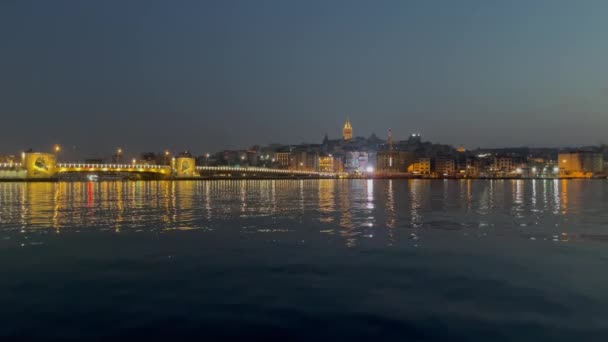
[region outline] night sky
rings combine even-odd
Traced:
[[[0,0],[0,153],[18,153],[25,149],[48,150],[57,142],[76,158],[109,156],[118,145],[131,152],[190,149],[195,155],[230,148],[243,148],[254,144],[320,142],[326,132],[337,139],[344,120],[349,116],[356,136],[385,135],[391,127],[397,140],[419,131],[428,140],[473,148],[507,146],[570,146],[608,142],[608,1],[530,1],[449,0],[393,1],[295,1],[229,0],[207,1],[44,1]]]

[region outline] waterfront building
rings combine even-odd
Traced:
[[[474,158],[467,158],[465,164],[465,175],[468,177],[478,177],[482,168],[482,162],[480,159]]]
[[[600,153],[587,152],[583,152],[581,155],[581,159],[582,167],[585,172],[591,172],[595,174],[604,172],[603,163],[604,165],[603,155]]]
[[[408,171],[409,172],[418,175],[430,175],[431,171],[431,159],[429,158],[423,157],[425,158],[418,158],[414,163],[409,166]]]
[[[289,168],[290,162],[291,152],[288,150],[282,150],[275,152],[274,165],[277,168],[281,169],[285,169]]]
[[[587,152],[566,152],[558,154],[558,165],[560,176],[574,176],[572,177],[589,176],[585,174],[602,173],[603,171],[603,155],[599,153]]]
[[[316,171],[318,168],[318,156],[319,156],[317,152],[303,151],[295,151],[291,153],[289,169],[293,170],[310,171]]]
[[[344,162],[342,157],[340,156],[334,156],[333,159],[333,171],[341,173],[344,172]]]
[[[495,170],[501,172],[511,172],[516,169],[515,168],[515,164],[513,158],[509,156],[498,156],[500,157],[496,157],[495,166]]]
[[[246,151],[246,156],[245,160],[248,165],[251,166],[258,166],[259,156],[258,151],[254,149],[251,149]]]
[[[452,176],[455,174],[456,170],[455,162],[453,158],[449,156],[439,156],[435,158],[435,167],[434,169],[437,174],[441,176]]]
[[[387,150],[377,152],[376,165],[376,171],[379,173],[404,173],[408,171],[408,167],[415,162],[416,159],[414,153],[410,152],[395,150],[393,147],[392,130],[389,128],[387,142]]]
[[[347,119],[343,128],[343,140],[348,140],[352,139],[353,135],[353,130],[350,121]]]
[[[344,169],[345,171],[350,173],[359,172],[365,172],[368,165],[369,156],[367,152],[353,151],[345,152]]]
[[[323,155],[319,157],[319,161],[318,163],[320,172],[334,172],[334,159],[332,155]]]
[[[403,173],[407,172],[409,166],[414,163],[416,159],[414,153],[410,152],[393,150],[391,151],[380,151],[377,153],[376,168],[377,172],[394,173]]]

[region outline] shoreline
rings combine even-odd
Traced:
[[[68,183],[89,182],[99,182],[118,181],[122,182],[153,181],[211,181],[232,180],[236,181],[245,180],[338,180],[417,180],[444,181],[448,180],[452,181],[473,180],[608,180],[608,177],[596,177],[592,178],[584,177],[554,177],[550,178],[542,177],[528,177],[524,178],[514,177],[491,177],[459,178],[455,177],[427,178],[400,176],[376,176],[374,177],[199,177],[156,179],[101,179],[93,181],[84,179],[59,179],[55,178],[45,179],[0,179],[0,183],[49,183],[64,182]]]

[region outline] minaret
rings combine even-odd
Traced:
[[[389,151],[392,151],[393,149],[392,131],[393,130],[389,128],[388,133],[388,137],[387,142]]]
[[[348,140],[352,139],[352,136],[353,130],[349,120],[347,119],[344,126],[343,131],[343,138],[344,140]]]

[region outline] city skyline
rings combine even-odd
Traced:
[[[440,6],[417,2],[312,1],[307,3],[272,1],[255,4],[248,2],[189,2],[129,1],[87,2],[59,1],[47,2],[5,1],[0,3],[0,35],[3,41],[0,87],[3,97],[0,106],[4,129],[0,137],[0,153],[47,149],[50,144],[76,147],[82,157],[107,153],[108,147],[122,146],[132,151],[193,150],[201,153],[275,142],[289,144],[321,142],[325,133],[337,138],[346,116],[355,125],[355,136],[384,135],[388,127],[394,129],[396,139],[404,139],[412,132],[420,132],[429,140],[468,148],[512,146],[555,147],[606,144],[608,76],[602,63],[608,47],[602,33],[608,29],[604,16],[608,3],[596,2],[536,1],[467,1],[467,5],[445,1]]]
[[[268,148],[275,149],[282,147],[293,147],[313,145],[323,145],[325,137],[332,141],[342,141],[346,142],[354,138],[367,140],[374,138],[380,140],[389,145],[389,141],[404,142],[413,137],[420,140],[426,137],[419,132],[410,132],[405,136],[395,135],[392,128],[387,129],[384,135],[373,132],[368,136],[357,135],[355,127],[347,116],[340,130],[339,136],[333,136],[326,133],[322,141],[306,141],[298,143],[288,143],[276,141],[267,143],[254,143],[248,146],[238,146],[231,148],[225,146],[215,150],[192,150],[188,148],[177,149],[163,148],[158,149],[146,148],[139,150],[131,149],[124,145],[109,146],[100,152],[86,154],[82,151],[78,151],[77,147],[58,143],[40,145],[40,148],[24,148],[14,151],[0,151],[0,155],[19,155],[26,151],[35,152],[49,152],[68,159],[77,160],[83,160],[87,158],[98,158],[110,160],[119,155],[123,160],[130,161],[133,157],[138,159],[143,155],[149,153],[156,153],[160,156],[178,155],[182,153],[188,153],[194,156],[207,156],[227,151],[240,151],[244,152],[253,148]],[[565,146],[530,146],[522,145],[489,147],[485,146],[478,146],[474,148],[442,141],[433,141],[426,139],[426,143],[450,146],[455,150],[461,149],[470,151],[483,150],[517,149],[522,148],[540,149],[567,150],[607,146],[603,143]]]

